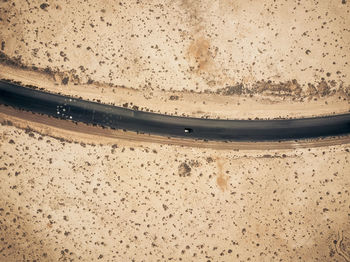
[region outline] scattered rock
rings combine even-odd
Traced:
[[[308,84],[308,91],[307,91],[309,96],[312,96],[317,95],[317,90],[316,88],[313,84],[309,83]]]
[[[41,9],[47,11],[46,9],[47,9],[48,6],[49,8],[49,4],[45,3],[42,3],[40,6]]]
[[[179,96],[175,95],[171,95],[169,99],[172,100],[178,100],[179,98]]]
[[[243,84],[237,84],[237,85],[225,87],[225,88],[221,90],[221,94],[226,95],[242,95],[244,92]]]
[[[322,80],[318,85],[317,90],[318,92],[321,96],[325,96],[329,94],[330,92],[330,88],[326,81],[324,80]]]
[[[62,80],[62,84],[65,85],[67,85],[69,81],[69,78],[68,77],[64,77]]]
[[[184,162],[180,164],[178,168],[178,172],[180,177],[183,177],[190,176],[191,170],[190,166],[186,163]]]

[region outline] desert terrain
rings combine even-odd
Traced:
[[[208,142],[143,135],[99,128],[51,118],[0,106],[0,261],[313,261],[350,262],[350,136],[285,142],[241,143]],[[0,2],[0,79],[7,79],[29,87],[137,110],[173,115],[217,119],[265,119],[298,118],[348,113],[350,109],[350,2],[345,0],[329,1],[245,1],[241,0],[189,1],[116,1],[96,0],[74,1],[15,1]]]

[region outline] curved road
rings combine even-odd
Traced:
[[[240,141],[261,141],[286,140],[332,136],[342,135],[350,133],[350,114],[346,114],[323,117],[296,119],[268,120],[222,120],[191,118],[172,116],[132,110],[120,107],[108,105],[41,91],[21,86],[5,81],[0,81],[0,104],[8,105],[15,108],[69,120],[118,129],[175,137],[182,137],[209,140]]]

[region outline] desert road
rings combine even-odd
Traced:
[[[207,140],[234,141],[275,141],[303,139],[343,135],[350,133],[350,114],[345,114],[320,117],[297,119],[259,120],[223,120],[194,118],[173,116],[133,110],[121,107],[114,106],[46,92],[31,88],[25,87],[5,81],[0,81],[0,104],[12,107],[18,109],[46,115],[57,118],[115,129],[127,130],[147,134],[154,134],[168,137],[189,138]]]

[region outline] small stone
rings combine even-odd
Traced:
[[[46,3],[42,3],[40,6],[41,9],[47,11],[46,8],[50,5]]]

